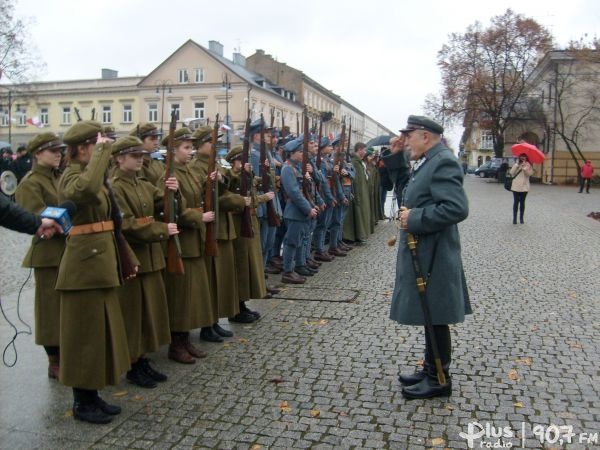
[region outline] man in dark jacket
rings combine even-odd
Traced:
[[[36,234],[43,239],[50,238],[57,232],[62,233],[62,229],[58,223],[51,219],[47,218],[41,218],[34,214],[27,211],[18,205],[12,202],[5,196],[0,194],[0,226],[16,231],[29,234]]]
[[[401,136],[390,139],[390,147],[389,151],[382,155],[382,159],[387,179],[392,183],[396,199],[399,207],[402,199],[402,192],[409,178],[410,167],[409,162],[408,151],[405,151],[405,136]]]
[[[451,357],[451,345],[449,325],[462,322],[471,309],[461,257],[460,239],[457,224],[468,216],[468,202],[463,187],[463,172],[455,155],[439,141],[444,128],[432,120],[422,116],[409,116],[408,125],[401,131],[406,137],[407,148],[410,152],[410,159],[415,162],[405,189],[402,204],[405,208],[400,214],[401,230],[397,260],[395,288],[391,307],[390,318],[402,324],[424,326],[426,322],[415,277],[420,276],[426,281],[425,300],[429,308],[433,335],[425,328],[425,353],[423,370],[413,374],[400,374],[399,379],[404,386],[402,393],[405,398],[427,398],[450,395],[452,390],[449,368]],[[409,233],[417,239],[417,255],[422,274],[416,275],[407,241]],[[432,341],[436,342],[446,380],[446,384],[438,384]]]

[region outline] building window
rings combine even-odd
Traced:
[[[178,72],[178,82],[181,83],[179,84],[188,83],[188,76],[187,69],[179,69]]]
[[[493,142],[493,135],[492,135],[490,130],[481,130],[481,136],[480,149],[483,150],[493,150],[494,147]]]
[[[196,68],[195,70],[194,68],[195,78],[195,83],[203,83],[204,81],[204,69],[202,68]]]
[[[157,103],[149,103],[148,106],[148,121],[151,122],[158,122],[158,108]]]
[[[132,105],[130,104],[124,104],[123,107],[123,118],[122,122],[125,123],[129,123],[133,122],[132,117]]]
[[[180,118],[180,105],[178,104],[171,104],[171,110],[170,114],[173,114],[171,113],[175,112],[175,116],[176,120],[179,120]]]
[[[21,109],[21,107],[18,107],[16,112],[17,116],[17,125],[20,126],[26,126],[27,124],[26,119],[26,111],[25,109]]]
[[[70,125],[71,123],[71,107],[69,106],[63,106],[62,109],[61,121],[61,125]]]
[[[42,124],[46,126],[49,124],[49,114],[47,106],[42,108],[40,108],[39,113],[41,125]]]
[[[204,118],[204,111],[205,113],[204,106],[204,102],[198,102],[194,103],[194,116],[196,119],[200,119]]]
[[[112,123],[112,109],[110,105],[104,105],[102,108],[102,123]]]
[[[9,125],[8,110],[4,108],[0,108],[0,126],[7,126]]]

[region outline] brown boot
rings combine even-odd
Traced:
[[[313,258],[317,261],[326,262],[330,262],[334,260],[334,256],[329,254],[325,251],[321,252],[316,252]]]
[[[48,355],[49,364],[48,367],[48,376],[49,378],[58,379],[59,377],[59,363],[60,359],[59,355]]]
[[[304,284],[306,280],[306,278],[300,275],[293,271],[291,272],[287,272],[282,274],[282,276],[281,280],[283,283],[294,284]]]
[[[168,354],[168,358],[177,362],[185,364],[194,364],[195,360],[185,347],[184,343],[186,336],[179,334],[171,334],[172,341],[169,347]]]
[[[194,346],[190,341],[189,336],[189,332],[185,337],[184,346],[188,353],[195,358],[206,358],[208,355],[208,353]]]
[[[329,250],[329,254],[339,257],[344,257],[347,255],[346,252],[345,252],[339,248],[330,248]]]

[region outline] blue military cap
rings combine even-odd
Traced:
[[[258,133],[260,130],[262,120],[260,118],[250,123],[250,135],[252,136],[254,134]]]
[[[321,139],[319,146],[319,148],[324,148],[332,144],[331,143],[331,142],[327,136],[323,136]]]
[[[341,136],[339,133],[331,142],[331,143],[332,146],[336,146],[340,144]]]
[[[299,139],[294,139],[296,140],[292,140],[286,144],[285,143],[284,150],[285,152],[289,154],[293,153],[293,152],[302,150],[303,142],[303,140]]]
[[[317,139],[316,135],[309,133],[309,141],[316,141]],[[303,141],[304,139],[304,135],[302,132],[297,138],[297,140]]]

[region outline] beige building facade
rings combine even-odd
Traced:
[[[324,133],[339,133],[342,116],[352,120],[354,140],[364,140],[390,132],[386,128],[296,69],[280,70],[280,65],[269,56],[259,52],[248,59],[238,53],[233,53],[231,59],[225,57],[222,44],[210,40],[206,48],[189,39],[146,76],[130,77],[119,77],[116,71],[102,68],[102,78],[95,79],[29,83],[25,85],[3,85],[0,91],[0,141],[10,141],[13,148],[25,143],[40,131],[53,131],[62,136],[67,129],[78,120],[77,111],[82,119],[94,118],[105,125],[113,126],[119,136],[127,134],[140,122],[153,122],[165,133],[169,126],[171,111],[175,111],[179,122],[194,127],[207,123],[214,123],[216,115],[232,129],[226,137],[231,145],[240,142],[248,112],[254,121],[263,114],[268,124],[273,113],[274,127],[289,126],[292,133],[302,127],[301,118],[305,105],[311,118],[311,124],[315,124],[321,112],[330,112],[333,118],[324,124]]]

